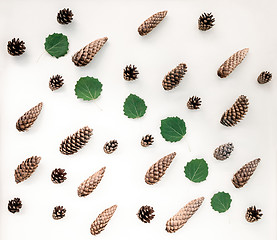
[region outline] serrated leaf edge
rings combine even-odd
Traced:
[[[213,210],[219,212],[219,213],[223,213],[229,210],[232,202],[232,199],[230,194],[223,191],[221,192],[217,192],[216,194],[215,193],[211,199],[211,206]],[[228,194],[231,201],[230,200],[230,205],[228,209],[222,212],[219,211],[215,209],[213,205],[212,204],[212,200],[214,196],[218,194],[220,193],[223,193]],[[223,206],[225,207],[224,204]]]
[[[46,38],[45,40],[44,47],[46,51],[49,55],[58,59],[59,58],[65,56],[68,52],[69,48],[69,44],[68,37],[65,35],[61,33],[52,33],[54,34],[49,34]],[[67,50],[65,54],[58,57],[55,56],[51,54],[46,50],[46,45],[45,47],[48,38],[53,35],[55,34],[58,35],[62,35],[66,37],[67,43],[68,43],[67,47],[66,51]]]
[[[191,161],[187,162],[186,166],[185,167],[185,172],[184,170],[186,178],[188,178],[191,182],[196,183],[200,183],[206,180],[208,176],[209,172],[209,167],[205,159],[203,158],[199,159],[195,158],[197,159],[192,159]],[[195,160],[203,160],[206,164],[208,173],[206,177],[202,181],[198,182],[196,182],[192,180],[187,177],[186,171],[188,164],[192,162],[193,161]]]

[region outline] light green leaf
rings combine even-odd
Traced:
[[[208,175],[208,166],[205,160],[203,159],[194,159],[187,163],[187,164],[185,167],[185,176],[193,182],[198,183],[203,181],[206,180],[206,179]]]
[[[176,142],[181,140],[186,133],[186,125],[183,119],[181,119],[178,117],[168,117],[168,118],[161,120],[161,124],[160,131],[161,129],[161,134],[166,141],[172,142]]]
[[[147,107],[145,104],[145,101],[139,97],[133,94],[130,94],[126,99],[124,103],[124,113],[128,118],[132,118],[133,119],[142,117],[145,114]]]
[[[45,49],[50,55],[55,57],[58,58],[65,55],[68,51],[68,45],[69,45],[67,36],[66,36],[62,34],[55,33],[53,34],[48,36],[44,44],[45,45]]]
[[[99,97],[102,91],[102,83],[97,79],[92,77],[88,77],[81,77],[75,86],[75,96],[76,94],[77,98],[80,98],[84,100],[91,100],[95,99]]]
[[[215,193],[211,200],[211,205],[214,210],[219,212],[220,213],[226,212],[230,207],[232,201],[231,197],[229,193],[221,192]]]

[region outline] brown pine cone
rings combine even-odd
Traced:
[[[13,56],[17,56],[22,55],[25,51],[26,47],[25,46],[25,42],[19,40],[19,38],[15,39],[14,37],[11,41],[8,41],[7,50],[9,54]]]
[[[87,126],[85,126],[77,131],[77,132],[69,136],[64,140],[62,142],[60,145],[60,152],[63,154],[67,155],[71,155],[78,152],[89,140],[91,138],[93,130]]]
[[[220,122],[223,125],[227,127],[231,127],[234,126],[243,119],[247,112],[249,103],[247,97],[243,95],[241,95],[232,106],[231,108],[226,111],[225,112],[222,116]]]
[[[57,75],[51,77],[49,83],[49,88],[53,91],[58,89],[62,87],[64,83],[63,81],[65,80],[61,77],[63,76],[61,76],[57,74]]]
[[[56,184],[62,183],[68,178],[66,177],[67,173],[65,171],[65,169],[58,168],[57,170],[57,168],[53,170],[51,176],[51,181]]]
[[[14,199],[9,201],[8,204],[8,210],[12,213],[14,213],[19,212],[22,207],[22,203],[20,199],[21,198],[14,198]]]
[[[61,10],[60,10],[57,15],[57,19],[58,23],[63,24],[67,24],[71,23],[73,19],[73,15],[72,11],[68,8],[67,9],[65,8]]]
[[[261,209],[256,209],[256,206],[252,206],[248,208],[247,207],[246,215],[245,213],[245,218],[248,222],[252,223],[258,221],[260,218],[261,220],[261,218],[263,214],[261,213]]]
[[[152,214],[154,213],[153,207],[148,206],[146,205],[147,206],[142,206],[139,210],[137,214],[138,218],[143,222],[146,223],[150,223],[150,222],[154,217],[156,215]]]
[[[169,167],[176,155],[176,152],[174,152],[162,158],[150,167],[148,171],[146,172],[145,177],[145,182],[150,185],[152,185],[160,181],[160,180],[165,173],[168,167]]]
[[[182,63],[177,66],[177,67],[173,69],[165,76],[163,80],[162,85],[165,91],[166,90],[171,90],[177,86],[180,82],[184,76],[187,71],[187,67],[185,63]]]
[[[132,81],[137,79],[138,77],[139,71],[138,73],[137,67],[133,65],[132,67],[131,63],[129,66],[127,65],[124,70],[123,73],[123,78],[127,81]]]
[[[195,96],[191,96],[193,97],[190,97],[187,103],[187,105],[188,109],[195,110],[200,108],[202,100],[201,102],[201,98]]]
[[[146,147],[147,147],[153,144],[154,140],[154,137],[152,135],[148,134],[146,136],[142,137],[141,142],[141,146]]]
[[[96,40],[90,43],[80,50],[73,55],[72,59],[73,63],[77,66],[84,66],[88,64],[100,50],[104,45],[108,39],[109,38],[105,37]]]
[[[66,209],[62,206],[56,206],[53,210],[52,216],[54,218],[52,219],[59,220],[65,217]]]
[[[181,209],[171,218],[167,221],[166,226],[166,231],[170,233],[176,232],[178,230],[184,226],[184,225],[192,216],[199,208],[202,204],[204,200],[204,197],[200,197],[200,198],[193,200],[186,205]]]
[[[167,15],[167,11],[161,11],[163,12],[159,12],[153,15],[147,19],[139,26],[138,31],[141,36],[144,36],[151,32],[165,17]]]
[[[218,160],[225,160],[230,157],[231,154],[234,149],[233,143],[227,143],[222,145],[221,145],[215,149],[214,153],[214,157]]]
[[[17,183],[19,183],[29,178],[34,172],[38,166],[39,162],[40,164],[41,157],[33,156],[23,161],[19,166],[18,164],[17,170],[16,168],[14,175],[16,184]]]
[[[256,169],[258,165],[261,160],[260,158],[253,160],[246,164],[235,173],[232,180],[233,185],[237,188],[242,188],[248,181],[253,174]]]
[[[215,18],[213,17],[212,13],[203,13],[199,18],[198,22],[198,26],[199,30],[206,31],[212,28],[214,25]]]
[[[218,70],[217,75],[221,78],[225,78],[230,74],[231,74],[236,67],[241,63],[246,56],[249,50],[249,48],[245,48],[237,52],[230,57],[222,64]]]
[[[104,167],[99,170],[99,171],[95,173],[79,185],[77,192],[79,197],[84,197],[88,195],[93,192],[101,181],[104,175],[106,167]]]
[[[112,140],[110,141],[105,143],[103,149],[105,153],[110,154],[114,152],[118,147],[118,143],[117,140]]]
[[[271,81],[272,77],[272,74],[271,73],[267,71],[264,71],[259,75],[257,80],[259,84],[264,84],[270,81]]]
[[[34,123],[38,117],[42,109],[43,104],[42,102],[32,108],[19,118],[16,124],[16,126],[17,130],[21,132],[24,131],[28,130]]]
[[[106,209],[100,214],[98,216],[95,220],[91,225],[90,231],[92,235],[96,235],[103,231],[108,223],[112,217],[117,208],[117,205],[113,205],[113,206],[107,209]]]

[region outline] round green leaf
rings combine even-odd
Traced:
[[[128,118],[132,118],[133,119],[142,117],[145,114],[147,107],[145,104],[145,101],[139,97],[133,94],[130,94],[126,99],[124,103],[124,113]]]
[[[65,55],[68,51],[68,46],[69,44],[67,36],[66,36],[62,34],[55,33],[51,35],[50,35],[47,37],[44,46],[45,44],[45,49],[50,55],[55,57],[58,58]]]
[[[211,200],[211,205],[214,210],[219,212],[220,213],[226,212],[230,207],[232,201],[231,197],[229,193],[221,192],[215,193]]]
[[[91,100],[95,99],[99,97],[102,91],[102,83],[97,79],[92,77],[88,77],[81,77],[75,86],[75,96],[76,94],[77,98],[80,98],[84,100]]]
[[[168,118],[161,120],[161,126],[160,128],[162,137],[167,141],[172,142],[176,142],[181,140],[186,133],[186,125],[183,119],[181,119],[178,117],[168,117]]]
[[[203,159],[194,159],[187,163],[187,164],[185,167],[185,176],[193,182],[198,183],[203,181],[206,180],[206,179],[208,175],[208,166],[205,160]]]

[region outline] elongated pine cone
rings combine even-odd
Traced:
[[[64,81],[62,77],[63,76],[61,76],[57,74],[57,75],[51,77],[49,81],[49,88],[53,91],[58,89],[62,87],[64,83],[63,81]]]
[[[96,235],[103,231],[110,220],[114,214],[117,208],[117,205],[113,205],[112,207],[106,209],[100,214],[98,216],[95,220],[91,225],[90,231],[92,235]]]
[[[79,185],[77,192],[79,197],[84,197],[88,195],[93,192],[101,181],[104,175],[106,167],[104,167],[102,168],[87,179]]]
[[[51,176],[51,181],[56,184],[59,184],[64,182],[67,178],[66,176],[67,174],[65,171],[65,169],[58,168],[57,170],[57,168],[53,170]]]
[[[261,209],[256,209],[256,206],[252,206],[248,208],[247,207],[246,215],[245,213],[245,218],[248,222],[252,223],[258,221],[260,218],[261,220],[261,218],[263,214],[261,213]]]
[[[195,110],[200,108],[202,100],[201,102],[201,98],[195,96],[191,96],[193,97],[190,97],[187,103],[187,105],[188,109]]]
[[[217,75],[221,78],[225,78],[230,74],[231,74],[236,67],[241,63],[246,56],[249,50],[249,48],[245,48],[237,52],[227,59],[219,68],[217,72]]]
[[[137,214],[138,218],[143,222],[146,223],[150,223],[150,222],[154,217],[156,215],[152,214],[154,213],[153,207],[148,206],[146,205],[147,206],[142,206],[139,210]]]
[[[152,135],[148,134],[146,136],[142,137],[141,141],[141,145],[144,147],[147,147],[153,144],[154,140],[154,137]]]
[[[253,174],[256,169],[258,165],[261,160],[260,158],[253,160],[246,164],[235,173],[232,180],[233,185],[237,188],[242,188],[248,181]]]
[[[166,226],[166,231],[170,233],[176,232],[178,230],[184,226],[184,225],[192,216],[199,208],[202,204],[204,200],[204,197],[200,197],[200,198],[193,200],[186,205],[181,209],[171,218],[167,221]]]
[[[230,157],[231,154],[234,149],[233,143],[227,143],[222,145],[221,145],[215,149],[214,153],[214,157],[218,160],[225,160]]]
[[[21,198],[14,198],[14,199],[9,201],[8,204],[8,210],[12,213],[14,213],[19,212],[22,207],[22,203],[20,199]]]
[[[62,206],[56,206],[53,210],[53,211],[52,215],[53,219],[58,220],[63,218],[64,216],[65,218],[66,209]]]
[[[220,123],[225,126],[227,127],[231,127],[234,126],[243,119],[247,112],[249,103],[247,97],[243,95],[241,95],[235,102],[232,106],[231,108],[224,112],[224,113],[221,118]]]
[[[160,180],[165,173],[168,167],[169,167],[176,155],[176,152],[174,152],[162,158],[151,166],[145,175],[145,181],[147,184],[152,185],[160,181]]]
[[[8,41],[7,48],[8,53],[13,56],[17,56],[22,55],[25,51],[26,47],[25,46],[25,42],[19,40],[19,38],[17,39],[14,38],[10,41]]]
[[[34,172],[38,166],[39,162],[40,164],[41,157],[33,156],[23,161],[19,166],[18,164],[17,170],[16,168],[14,175],[16,184],[17,183],[19,183],[29,178]]]
[[[108,39],[109,38],[105,37],[96,40],[90,43],[80,50],[73,55],[72,59],[73,63],[77,66],[84,66],[91,62],[92,60],[95,56],[97,54],[107,41]]]
[[[114,152],[118,147],[118,143],[117,140],[112,140],[110,141],[105,143],[103,149],[105,153],[110,154]]]
[[[141,36],[144,36],[151,32],[165,17],[167,15],[167,11],[164,11],[156,13],[147,19],[139,26],[138,31]]]
[[[87,144],[92,135],[93,130],[87,126],[85,126],[77,131],[77,132],[69,136],[64,140],[62,142],[60,145],[60,152],[63,154],[67,155],[71,155],[78,152],[85,144]]]
[[[42,101],[41,103],[32,108],[19,118],[16,124],[16,126],[17,130],[21,132],[26,131],[32,126],[38,117],[42,109],[43,105]]]
[[[271,81],[272,77],[272,74],[271,73],[267,71],[264,71],[259,75],[257,80],[259,84],[264,84],[270,81]]]
[[[61,10],[60,10],[57,15],[57,19],[58,23],[63,24],[67,24],[71,23],[73,19],[73,15],[72,11],[68,8],[67,9],[65,8]]]
[[[129,66],[127,65],[124,70],[123,73],[123,78],[127,81],[132,81],[137,79],[138,77],[139,71],[138,73],[137,67],[133,65],[132,67],[131,63]]]
[[[206,31],[212,28],[214,25],[215,18],[213,17],[212,13],[203,13],[199,18],[198,22],[198,26],[199,30]]]
[[[165,91],[166,90],[171,90],[177,86],[180,82],[184,76],[187,71],[187,67],[185,63],[182,63],[177,66],[177,67],[173,69],[165,76],[163,80],[162,85]]]

